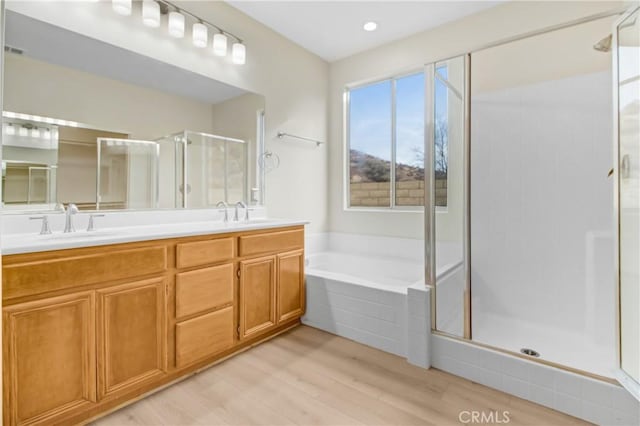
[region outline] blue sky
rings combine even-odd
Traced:
[[[352,148],[386,160],[391,160],[391,81],[387,80],[350,91],[350,143]],[[396,113],[396,140],[397,150],[396,154],[397,162],[413,165],[421,165],[416,162],[416,149],[422,150],[424,142],[423,130],[424,126],[424,73],[420,72],[397,80],[396,93],[397,108]],[[436,79],[435,93],[436,99],[436,116],[446,118],[447,102],[447,88]],[[438,70],[446,78],[446,68]]]

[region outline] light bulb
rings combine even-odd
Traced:
[[[180,12],[174,11],[169,13],[168,18],[168,31],[171,36],[177,38],[183,38],[185,31],[185,17]]]
[[[218,33],[213,36],[213,53],[217,56],[226,56],[227,52],[227,36],[222,33]]]
[[[11,124],[8,124],[6,128],[6,134],[10,136],[12,136],[16,134],[15,126]]]
[[[143,0],[142,7],[142,14],[143,24],[149,27],[156,28],[160,26],[160,5],[156,1],[152,0]]]
[[[370,22],[366,22],[363,26],[363,29],[368,32],[371,32],[376,30],[377,28],[377,23],[373,21],[368,21]]]
[[[235,64],[243,65],[246,61],[246,50],[245,46],[241,43],[237,42],[232,45],[232,62]]]
[[[51,131],[48,129],[44,129],[43,136],[41,136],[45,139],[50,139],[51,137]]]
[[[112,7],[115,12],[119,14],[124,16],[128,16],[131,15],[132,9],[132,0],[112,0]]]
[[[192,38],[193,44],[197,47],[203,48],[207,46],[208,40],[208,29],[204,24],[200,23],[194,23],[192,27]]]
[[[23,137],[27,137],[28,135],[28,129],[26,127],[22,127],[22,125],[19,129],[19,133],[18,131],[19,136]]]

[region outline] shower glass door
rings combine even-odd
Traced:
[[[640,251],[639,247],[640,231],[640,37],[639,10],[637,9],[617,25],[617,42],[615,46],[617,55],[618,111],[618,171],[617,175],[618,179],[619,268],[620,338],[620,361],[621,369],[637,383],[640,382],[640,319],[638,303],[640,299]]]
[[[427,67],[428,88],[434,95],[429,97],[430,148],[432,161],[429,190],[433,192],[431,199],[432,225],[431,241],[435,249],[433,262],[435,269],[431,275],[431,281],[435,280],[435,295],[436,303],[435,328],[442,332],[460,337],[469,337],[468,305],[469,299],[465,253],[467,248],[466,219],[466,151],[465,123],[466,119],[466,99],[468,55],[464,55],[435,63]]]
[[[613,104],[610,43],[606,43],[615,17],[608,17],[559,29],[475,52],[471,56],[471,202],[471,249],[472,339],[477,342],[534,357],[539,360],[612,378],[616,365],[614,331],[615,327],[614,218],[613,211],[614,179],[608,175],[614,164],[611,146]]]

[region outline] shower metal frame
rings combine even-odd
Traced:
[[[613,107],[613,159],[614,163],[613,170],[614,187],[613,196],[614,222],[614,277],[616,312],[616,358],[617,364],[616,379],[626,388],[632,382],[634,387],[640,386],[640,384],[622,368],[622,306],[621,295],[620,236],[621,232],[620,225],[620,161],[619,154],[620,143],[619,108],[619,89],[620,83],[618,70],[619,66],[618,45],[619,31],[622,23],[632,15],[640,10],[640,6],[635,5],[626,9],[617,20],[613,23],[611,37],[612,35],[611,50],[613,71],[612,88],[613,95],[612,99]]]
[[[435,222],[435,201],[430,199],[434,195],[435,183],[433,165],[433,157],[434,150],[433,117],[434,103],[433,94],[425,93],[425,173],[425,201],[430,200],[429,204],[425,203],[424,225],[425,245],[424,259],[425,263],[425,285],[431,289],[431,329],[432,333],[479,346],[524,359],[614,384],[618,383],[615,379],[573,368],[569,366],[542,359],[538,359],[508,350],[472,340],[471,313],[471,255],[470,251],[471,209],[470,151],[471,141],[471,104],[470,100],[471,56],[474,53],[513,42],[617,15],[623,17],[630,13],[627,5],[580,18],[484,44],[468,50],[430,62],[425,65],[425,88],[433,84],[433,71],[437,63],[465,56],[464,121],[464,135],[463,162],[464,166],[463,191],[464,202],[463,223],[463,260],[465,271],[465,278],[463,336],[454,335],[437,329],[436,318],[437,305],[436,301]],[[617,324],[616,333],[618,337],[617,350],[620,354],[619,299],[619,282],[616,276]],[[619,269],[619,260],[617,256],[615,268]],[[617,97],[614,93],[614,102],[617,102]],[[618,214],[617,206],[614,214]]]

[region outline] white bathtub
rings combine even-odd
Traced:
[[[311,252],[306,259],[307,310],[302,320],[305,324],[337,334],[382,350],[415,360],[427,356],[425,336],[429,335],[430,323],[427,306],[429,302],[427,290],[424,284],[424,272],[421,241],[379,237],[332,234],[320,252]],[[438,259],[437,271],[439,286],[459,267],[460,261],[456,250],[443,248]],[[413,254],[412,258],[398,257],[397,253]]]
[[[307,276],[319,277],[341,281],[352,284],[387,290],[406,294],[408,286],[419,283],[424,283],[423,265],[414,260],[410,260],[341,252],[320,252],[307,257],[306,272]]]

